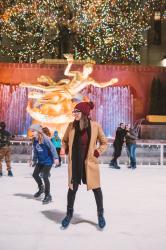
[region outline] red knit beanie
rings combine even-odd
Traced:
[[[84,115],[89,116],[90,112],[90,110],[94,108],[94,106],[93,102],[81,102],[77,104],[74,109],[76,109],[82,112]]]

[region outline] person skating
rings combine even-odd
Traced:
[[[126,143],[127,153],[130,160],[130,166],[127,168],[136,169],[136,142],[137,136],[135,130],[131,128],[130,124],[129,124],[125,126],[126,134],[125,139],[126,137]]]
[[[52,199],[50,192],[50,184],[49,177],[51,168],[54,163],[58,165],[59,164],[58,155],[55,148],[52,143],[50,139],[43,133],[42,128],[39,124],[34,124],[30,126],[30,129],[33,133],[33,161],[35,164],[35,168],[33,173],[33,177],[37,183],[38,185],[39,190],[34,195],[35,198],[37,198],[43,193],[45,193],[45,196],[43,200],[43,204],[45,204],[49,203]],[[44,186],[40,175],[42,172],[42,177],[44,182]]]
[[[0,122],[0,177],[4,176],[3,175],[2,168],[2,162],[4,158],[6,163],[8,174],[8,176],[12,177],[13,175],[11,168],[11,150],[10,145],[11,135],[6,129],[5,131],[6,126],[5,122]]]
[[[48,127],[42,127],[42,130],[45,135],[48,136],[49,139],[51,139],[51,133]],[[40,173],[40,177],[43,178],[43,173]],[[51,174],[49,173],[48,177],[51,177]]]
[[[93,102],[81,102],[76,105],[73,112],[74,117],[74,121],[69,124],[67,128],[64,136],[62,140],[66,155],[68,153],[68,181],[69,187],[67,197],[67,212],[65,217],[62,221],[62,227],[65,228],[69,225],[71,220],[73,216],[75,196],[79,186],[82,183],[87,185],[87,190],[93,190],[96,202],[97,208],[98,220],[98,224],[100,228],[104,228],[105,224],[106,224],[104,216],[103,199],[102,191],[100,185],[100,178],[98,158],[107,148],[107,140],[104,134],[102,129],[98,123],[89,119],[90,110],[94,107]],[[100,144],[97,147],[97,142]]]
[[[120,157],[124,140],[126,134],[125,125],[124,123],[120,123],[119,127],[117,128],[116,133],[115,139],[113,143],[114,152],[113,153],[113,157],[109,165],[110,165],[111,168],[120,169],[120,165],[119,167],[117,161],[118,157]]]
[[[59,165],[57,166],[61,166],[61,158],[60,154],[61,150],[61,140],[58,134],[58,131],[54,131],[54,135],[51,139],[52,142],[55,147],[59,157]]]

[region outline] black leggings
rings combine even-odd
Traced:
[[[78,190],[78,184],[73,184],[73,190],[69,188],[68,191],[67,198],[67,202],[68,208],[73,208],[74,206],[75,199],[77,190]],[[101,188],[95,188],[97,189],[92,189],[93,192],[95,197],[97,207],[97,211],[102,211],[103,209],[103,197]]]
[[[36,164],[36,166],[33,173],[33,177],[37,183],[39,188],[41,188],[41,187],[43,184],[42,180],[39,174],[42,173],[42,177],[45,185],[45,193],[46,195],[50,194],[50,185],[49,176],[51,168],[51,166],[45,166],[40,164]]]
[[[113,162],[117,162],[118,157],[120,157],[121,156],[122,146],[121,144],[113,144],[114,149],[113,156],[112,162],[113,160]]]
[[[56,150],[58,154],[59,160],[59,164],[61,164],[61,155],[60,157],[61,148],[56,148]]]

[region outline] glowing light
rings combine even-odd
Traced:
[[[145,1],[131,0],[66,0],[63,1],[59,0],[55,1],[45,0],[38,1],[26,0],[11,1],[7,0],[0,3],[0,7],[2,15],[0,16],[1,30],[1,36],[6,38],[10,42],[0,46],[1,53],[11,56],[15,62],[35,62],[39,59],[47,56],[53,58],[57,58],[59,54],[58,48],[61,38],[62,30],[66,30],[69,34],[73,46],[72,49],[76,59],[85,59],[89,57],[99,63],[108,63],[112,62],[129,63],[140,63],[140,49],[146,42],[143,37],[143,32],[149,28],[150,19],[155,11],[160,6],[161,11],[165,3],[165,0],[149,0]]]
[[[161,66],[166,67],[166,58],[164,58],[161,62]]]
[[[106,82],[99,83],[93,79],[90,75],[93,70],[93,64],[84,64],[82,72],[78,71],[70,71],[72,64],[74,61],[73,56],[70,54],[65,56],[67,59],[68,64],[64,72],[66,76],[72,76],[72,79],[63,79],[58,82],[54,82],[50,77],[44,76],[39,77],[38,80],[39,83],[33,84],[27,83],[21,83],[19,87],[24,87],[32,89],[32,88],[37,91],[31,91],[28,96],[29,100],[27,108],[27,112],[31,115],[32,118],[39,122],[43,124],[44,122],[48,126],[47,124],[56,125],[62,125],[62,129],[64,130],[64,126],[68,123],[73,120],[72,111],[75,105],[74,101],[82,99],[83,101],[83,96],[81,96],[79,92],[89,85],[97,87],[102,88],[113,85],[118,82],[118,78],[113,78]],[[40,89],[42,93],[37,92]],[[42,82],[47,83],[47,86]]]

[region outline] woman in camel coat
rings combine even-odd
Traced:
[[[68,203],[67,206],[67,213],[65,218],[63,219],[62,224],[63,227],[67,227],[69,224],[73,215],[73,209],[74,205],[75,197],[78,187],[82,183],[87,185],[87,190],[93,190],[96,202],[98,214],[98,224],[100,228],[104,227],[106,223],[103,215],[104,211],[103,206],[103,198],[101,189],[100,184],[100,174],[99,170],[98,157],[106,150],[107,146],[107,140],[104,134],[102,129],[98,123],[89,119],[90,110],[94,107],[93,102],[81,102],[75,106],[73,113],[74,117],[74,122],[70,123],[68,126],[62,141],[65,149],[66,154],[68,154],[68,180],[69,188],[67,198]],[[100,144],[97,147],[97,142]]]

